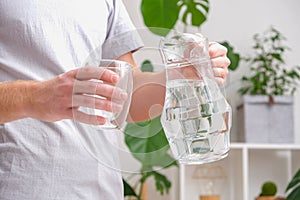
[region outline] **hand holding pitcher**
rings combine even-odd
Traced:
[[[231,109],[220,90],[214,76],[211,65],[208,49],[208,42],[206,38],[199,34],[175,33],[173,35],[162,39],[160,47],[166,69],[166,94],[164,108],[161,119],[162,124],[174,156],[180,163],[187,164],[200,164],[215,161],[226,157],[229,150],[229,137],[231,125]]]

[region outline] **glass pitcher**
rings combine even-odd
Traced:
[[[180,33],[176,32],[171,35],[161,39],[160,46],[160,50],[166,70],[166,92],[164,108],[161,118],[161,122],[171,148],[174,157],[182,164],[202,164],[219,160],[227,156],[229,149],[231,121],[231,117],[232,113],[231,108],[221,91],[214,78],[208,50],[208,40],[203,36],[199,34]]]

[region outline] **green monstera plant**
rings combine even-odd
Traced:
[[[209,0],[142,0],[141,6],[141,10],[143,17],[145,25],[155,34],[161,35],[163,36],[167,35],[170,30],[173,29],[177,22],[180,20],[185,24],[199,27],[207,20],[207,16],[209,11]]]
[[[162,195],[168,192],[171,186],[171,183],[166,176],[158,172],[158,169],[167,168],[173,166],[177,166],[176,162],[169,153],[169,145],[162,128],[160,124],[160,117],[144,122],[136,123],[131,123],[126,126],[125,133],[125,142],[130,150],[134,158],[135,158],[142,164],[140,170],[140,177],[138,180],[139,193],[135,194],[130,194],[137,197],[137,200],[140,200],[142,195],[142,186],[148,178],[153,177],[155,181],[156,188]],[[133,190],[129,184],[125,187],[130,191]]]
[[[200,27],[207,19],[210,8],[209,0],[142,0],[141,6],[141,10],[143,18],[145,24],[151,32],[157,35],[164,36],[168,34],[176,25],[180,21],[186,26]],[[233,46],[227,41],[218,42],[226,47],[227,47],[228,51],[227,55],[231,62],[229,69],[233,71],[237,68],[240,60],[240,55],[234,51]]]
[[[133,196],[138,200],[142,200],[143,189],[142,185],[145,183],[148,178],[154,178],[155,182],[156,190],[162,195],[169,192],[169,190],[171,187],[171,183],[166,176],[158,172],[158,169],[167,168],[173,166],[177,166],[177,162],[171,157],[169,150],[170,148],[162,127],[160,121],[160,116],[151,120],[143,122],[135,123],[128,123],[125,129],[125,142],[134,158],[141,163],[141,167],[139,171],[139,177],[138,181],[134,185],[135,187],[131,186],[127,181],[123,179],[124,187],[124,192],[125,196]],[[151,61],[147,60],[142,63],[141,70],[149,72],[153,71],[153,67]],[[133,189],[137,187],[139,188],[138,193]]]

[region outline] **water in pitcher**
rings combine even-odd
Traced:
[[[208,44],[207,38],[200,34],[179,33],[175,31],[161,40],[160,47],[162,56],[166,69],[166,92],[164,108],[162,113],[161,120],[163,127],[174,157],[182,164],[202,164],[222,159],[227,156],[229,149],[231,121],[231,107],[227,102],[215,80],[209,55]]]
[[[221,93],[220,90],[215,90],[217,86],[215,82],[208,80],[202,80],[179,79],[170,81],[167,84],[165,108],[163,115],[165,116],[164,127],[174,157],[184,164],[198,164],[210,162],[226,157],[229,150],[229,134],[231,121],[231,109],[226,100]]]

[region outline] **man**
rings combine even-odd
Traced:
[[[131,63],[134,67],[134,82],[135,86],[129,118],[130,121],[141,121],[149,119],[149,111],[153,105],[163,105],[164,97],[164,73],[142,73],[135,63],[131,54],[143,45],[136,36],[135,31],[121,0],[91,0],[81,1],[41,0],[15,1],[1,0],[0,5],[0,200],[35,200],[53,199],[65,200],[88,199],[123,199],[121,174],[111,166],[115,163],[115,158],[107,144],[117,142],[113,132],[99,129],[95,133],[92,125],[99,127],[105,123],[105,118],[81,112],[78,107],[94,107],[101,110],[112,111],[112,103],[108,100],[96,100],[90,95],[97,94],[110,98],[114,87],[107,89],[103,85],[91,82],[90,79],[98,79],[111,83],[116,83],[119,78],[116,74],[93,67],[79,67],[89,54],[98,47],[102,47],[102,57],[118,59]],[[210,47],[210,55],[216,79],[220,84],[224,82],[228,72],[227,68],[229,64],[225,47],[213,42]],[[74,83],[80,86],[74,95]],[[160,109],[154,110],[153,116],[159,114]],[[90,153],[91,145],[96,155]],[[76,94],[76,104],[72,101]]]

